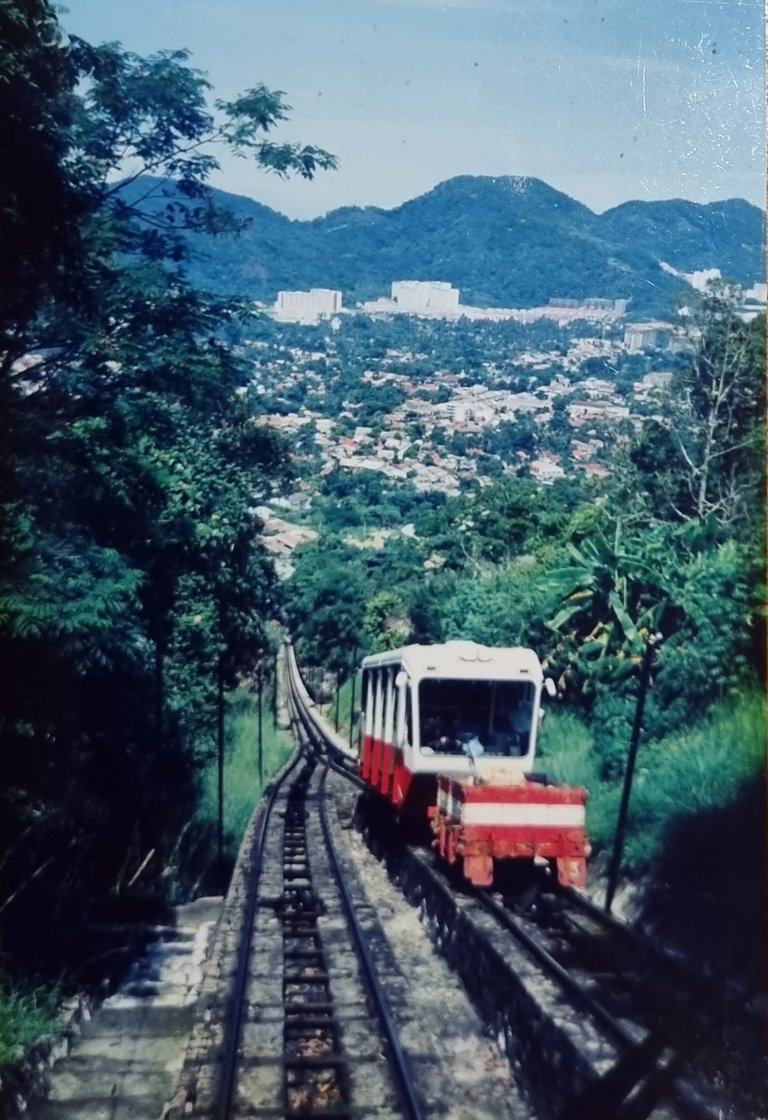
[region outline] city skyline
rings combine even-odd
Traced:
[[[216,97],[228,98],[259,82],[284,91],[292,112],[275,137],[320,145],[339,156],[340,170],[319,175],[313,183],[285,182],[255,170],[246,161],[223,157],[212,186],[253,198],[294,218],[310,218],[346,205],[392,208],[455,175],[536,176],[599,212],[630,199],[686,198],[701,203],[734,196],[764,205],[763,16],[760,0],[649,0],[642,6],[607,0],[445,0],[328,0],[320,10],[308,0],[256,10],[245,0],[180,0],[160,6],[139,0],[129,7],[90,0],[70,0],[60,19],[65,30],[94,42],[116,40],[137,54],[187,47],[191,64],[206,73]]]

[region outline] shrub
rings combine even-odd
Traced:
[[[595,748],[601,776],[608,782],[620,782],[623,776],[637,706],[636,687],[635,681],[629,680],[610,686],[601,684],[597,690],[592,713],[591,725],[595,742]],[[651,699],[649,695],[645,712],[650,711]]]
[[[55,1033],[61,1029],[57,1016],[60,994],[59,989],[25,988],[4,983],[0,987],[0,1067],[16,1059],[20,1048],[44,1035]]]
[[[352,704],[352,696],[353,692],[352,677],[348,675],[347,679],[342,679],[338,694],[334,694],[330,702],[325,709],[325,718],[331,726],[335,725],[337,703],[338,701],[339,725],[338,733],[344,738],[349,738],[350,732],[350,717],[353,713]],[[354,713],[359,712],[363,705],[361,676],[359,672],[355,676],[354,695]],[[359,730],[359,725],[356,718],[352,736],[352,745],[356,747]]]
[[[601,778],[599,760],[590,730],[584,722],[573,713],[549,711],[539,740],[540,761],[536,768],[546,773],[552,780],[568,785],[585,787],[589,793],[586,811],[586,827],[594,855],[611,846],[615,828],[618,808],[619,788]]]
[[[667,833],[685,817],[701,819],[737,800],[750,782],[761,779],[765,764],[766,703],[759,694],[754,693],[735,701],[720,704],[700,723],[645,747],[641,744],[630,809],[630,819],[625,856],[625,869],[632,873],[644,872],[659,855],[665,843]]]
[[[637,876],[647,873],[659,859],[673,833],[697,820],[703,829],[709,817],[742,799],[750,784],[761,783],[765,767],[766,703],[761,694],[751,693],[735,701],[719,704],[698,724],[654,742],[641,738],[629,809],[629,817],[622,866],[624,873]],[[629,728],[623,754],[617,741],[610,781],[603,778],[605,760],[595,745],[592,731],[581,719],[569,712],[549,712],[540,739],[540,763],[538,767],[556,781],[588,788],[587,827],[594,854],[612,847],[628,746]]]

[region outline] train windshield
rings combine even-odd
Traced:
[[[420,749],[425,754],[460,754],[473,756],[520,757],[528,753],[531,740],[535,691],[533,683],[524,681],[510,681],[427,679],[419,684]]]

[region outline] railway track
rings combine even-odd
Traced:
[[[300,745],[293,759],[268,788],[246,831],[201,989],[196,1020],[175,1094],[164,1112],[165,1120],[241,1120],[258,1117],[394,1120],[532,1120],[532,1111],[520,1101],[507,1067],[484,1033],[481,1022],[446,965],[435,957],[412,909],[391,887],[381,866],[374,864],[376,889],[357,870],[368,855],[358,834],[350,827],[351,805],[339,812],[351,780],[343,762],[328,763],[295,707],[291,715]],[[397,928],[383,928],[399,909]]]
[[[586,1049],[599,1054],[592,1077],[581,1071],[584,1084],[575,1094],[573,1105],[560,1113],[563,1118],[588,1114],[633,1118],[679,1116],[699,1120],[754,1118],[761,1115],[762,1056],[757,1035],[745,1025],[731,1023],[727,1050],[709,994],[692,982],[690,974],[573,891],[540,896],[532,910],[517,909],[517,900],[482,891],[471,891],[443,874],[426,852],[414,855],[418,864],[416,897],[423,907],[431,891],[443,899],[437,906],[441,941],[451,941],[445,917],[445,891],[457,893],[463,921],[470,909],[480,911],[529,959],[568,1002],[583,1034],[587,1020],[595,1030],[583,1041]],[[328,732],[301,684],[293,654],[288,657],[296,715],[328,764],[355,781],[346,744]],[[375,849],[387,848],[389,828],[373,840]],[[491,1022],[506,1021],[493,998]],[[500,949],[497,935],[491,956]],[[483,1002],[484,994],[476,990],[473,996]],[[439,887],[425,885],[431,876]],[[507,960],[514,954],[501,950]]]
[[[253,1116],[295,1119],[321,1116],[330,1120],[354,1120],[386,1106],[392,1116],[421,1120],[426,1114],[393,1024],[386,996],[378,981],[334,851],[326,816],[323,772],[305,749],[301,751],[292,770],[271,790],[269,807],[262,820],[247,926],[251,931],[241,954],[214,1115],[221,1120]],[[358,969],[350,970],[349,959],[358,961]]]
[[[667,958],[654,953],[625,928],[605,917],[596,909],[585,910],[571,898],[542,895],[539,906],[525,914],[516,913],[510,903],[480,891],[475,893],[479,903],[567,993],[578,1013],[589,1016],[617,1050],[624,1073],[608,1082],[605,1098],[611,1102],[623,1091],[630,1100],[621,1115],[646,1116],[658,1107],[693,1120],[718,1120],[722,1117],[756,1117],[760,1115],[759,1079],[755,1075],[760,1059],[755,1035],[751,1040],[751,1060],[745,1061],[746,1037],[742,1029],[731,1038],[730,1054],[712,1040],[713,1010],[686,976],[684,985]],[[602,1103],[601,1093],[595,1092],[594,1105]],[[724,1079],[729,1085],[727,1093],[719,1086]],[[588,914],[588,923],[576,918]]]

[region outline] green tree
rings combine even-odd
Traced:
[[[59,288],[65,257],[70,263],[78,248],[79,220],[88,205],[68,165],[72,116],[72,96],[78,73],[64,45],[53,9],[45,0],[6,0],[0,6],[0,42],[3,54],[0,69],[0,243],[3,247],[3,266],[0,272],[0,356],[19,353],[17,336],[45,298]]]
[[[524,554],[548,552],[563,547],[565,527],[571,512],[578,504],[581,494],[579,483],[565,482],[549,487],[544,490],[532,480],[506,477],[472,495],[451,503],[449,507],[426,519],[425,530],[453,568],[460,568],[466,565],[512,560]]]
[[[7,952],[47,951],[20,932],[46,925],[38,915],[82,911],[82,892],[118,889],[140,869],[158,884],[165,884],[194,811],[196,769],[212,741],[217,673],[231,681],[252,663],[265,641],[265,619],[274,613],[273,581],[252,510],[283,462],[284,451],[257,421],[258,402],[247,387],[247,372],[223,338],[238,310],[190,289],[184,280],[177,228],[221,228],[205,194],[205,178],[216,165],[208,146],[221,141],[267,170],[309,176],[334,160],[317,149],[273,143],[270,132],[287,114],[282,96],[260,87],[218,108],[218,122],[206,107],[207,84],[178,51],[142,60],[113,45],[99,48],[62,39],[51,6],[32,0],[10,0],[0,6],[4,52],[0,72],[0,96],[13,103],[2,137],[26,135],[32,168],[50,173],[50,210],[33,229],[43,248],[31,248],[32,213],[13,160],[0,164],[0,228],[22,264],[18,294],[3,307],[0,378],[6,436],[0,529],[0,634],[11,669],[0,725],[8,765],[0,815],[5,858],[0,873]],[[142,196],[142,178],[118,188],[113,177],[127,157],[155,177]],[[159,208],[148,205],[158,178],[178,176],[178,184]]]
[[[688,297],[687,322],[693,348],[692,354],[676,368],[663,414],[650,422],[629,448],[629,476],[623,480],[625,490],[633,489],[641,494],[651,515],[681,519],[694,518],[702,524],[711,516],[724,531],[749,532],[762,503],[764,428],[765,316],[746,323],[739,317],[740,288],[717,281],[703,295]]]
[[[353,647],[359,643],[366,605],[370,591],[361,552],[336,540],[322,541],[298,549],[296,570],[287,586],[286,615],[293,634],[297,636],[297,645],[301,663],[320,665],[333,670],[348,668]]]
[[[644,539],[627,535],[621,521],[616,520],[612,538],[599,534],[582,542],[579,547],[569,542],[570,566],[551,569],[543,579],[547,587],[558,592],[564,604],[549,624],[553,630],[566,633],[576,657],[583,662],[621,661],[623,666],[612,665],[614,673],[622,676],[642,654],[645,638],[659,629],[669,602],[669,576],[665,570],[663,541],[648,534]]]
[[[526,646],[536,649],[543,657],[552,641],[543,623],[548,611],[555,608],[555,595],[543,596],[539,584],[542,569],[531,557],[499,565],[486,565],[451,577],[441,582],[438,606],[442,631],[446,638],[470,639],[491,646]]]
[[[42,299],[51,294],[68,305],[90,305],[114,250],[139,252],[154,259],[182,257],[181,230],[217,231],[233,227],[229,216],[213,208],[205,181],[219,167],[215,154],[217,144],[252,160],[262,170],[312,179],[318,170],[336,167],[335,157],[318,147],[272,140],[273,130],[286,120],[290,110],[283,93],[258,85],[233,100],[208,103],[209,84],[200,72],[187,65],[188,52],[175,50],[143,58],[125,51],[117,44],[93,46],[76,37],[64,41],[52,7],[44,0],[6,0],[0,11],[0,39],[6,47],[0,81],[3,150],[15,152],[14,159],[4,160],[0,174],[0,234],[11,255],[2,281],[3,369],[41,340],[39,332],[26,333]],[[118,181],[113,176],[126,166],[132,169]],[[73,268],[78,247],[85,257]]]
[[[694,522],[626,527],[620,520],[614,520],[612,536],[599,530],[569,549],[572,564],[545,572],[540,585],[545,594],[557,593],[562,604],[549,625],[560,637],[549,658],[561,675],[561,686],[591,712],[596,746],[607,776],[617,776],[623,763],[635,702],[638,668],[648,639],[654,634],[660,642],[653,669],[653,688],[648,701],[645,724],[650,736],[667,734],[671,723],[696,721],[717,700],[742,694],[758,680],[756,650],[760,646],[762,593],[758,588],[762,570],[749,545],[731,541],[718,544],[710,531]]]
[[[712,514],[724,525],[734,524],[753,514],[762,480],[765,345],[765,317],[746,323],[738,316],[741,289],[724,283],[711,283],[706,293],[696,303],[692,317],[694,328],[702,337],[692,361],[679,372],[672,389],[679,394],[683,406],[673,417],[673,428],[688,485],[691,510],[700,522]]]
[[[376,593],[367,603],[363,623],[363,632],[367,637],[373,652],[397,648],[408,643],[412,630],[412,624],[403,600],[394,592],[383,590]]]

